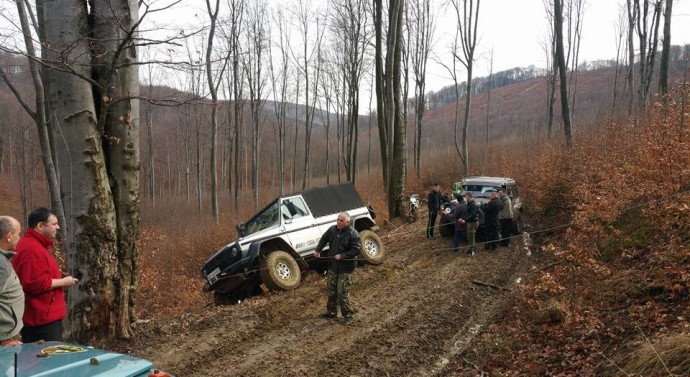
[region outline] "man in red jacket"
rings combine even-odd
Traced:
[[[41,340],[52,341],[62,341],[62,321],[66,315],[66,306],[64,294],[64,287],[72,287],[79,281],[71,276],[62,277],[57,262],[50,252],[59,227],[57,218],[52,210],[45,208],[38,208],[29,215],[26,233],[18,243],[15,249],[16,254],[11,261],[25,294],[25,311],[23,317],[24,326],[21,332],[23,342],[28,343]]]

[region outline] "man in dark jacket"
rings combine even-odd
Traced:
[[[463,221],[465,222],[467,229],[467,236],[469,247],[467,254],[469,256],[474,256],[476,249],[476,243],[475,238],[478,227],[479,221],[479,208],[475,201],[471,192],[467,192],[465,196],[467,201],[467,205],[464,216]]]
[[[327,275],[327,288],[328,294],[327,311],[320,315],[325,318],[336,318],[338,311],[338,306],[343,317],[343,324],[348,325],[353,321],[354,312],[349,301],[349,292],[352,282],[352,275],[357,262],[356,258],[360,252],[360,237],[357,231],[350,226],[350,216],[345,211],[338,214],[336,225],[329,228],[321,238],[314,252],[315,258],[320,258],[324,247],[328,244],[329,248],[325,257],[329,258],[329,267]]]
[[[487,243],[484,249],[490,250],[494,250],[498,248],[498,236],[499,218],[499,214],[502,204],[498,197],[496,192],[492,191],[490,194],[490,201],[486,203],[482,204],[481,208],[484,214],[485,224],[485,228],[487,236]]]
[[[457,196],[458,204],[455,206],[451,215],[455,222],[455,226],[453,246],[452,252],[459,252],[459,247],[463,237],[466,236],[466,224],[464,220],[467,206],[467,203],[463,200],[462,196]]]
[[[442,195],[439,189],[439,183],[434,183],[432,191],[428,194],[428,200],[429,220],[427,228],[427,238],[434,239],[433,233],[435,226],[438,213],[441,207],[442,201]]]
[[[18,276],[25,294],[25,310],[23,318],[24,326],[21,332],[22,338],[25,343],[35,342],[39,340],[54,341],[62,341],[62,321],[66,315],[66,305],[64,293],[64,288],[73,286],[79,281],[71,276],[62,277],[58,264],[50,252],[59,227],[57,218],[52,210],[45,208],[38,208],[31,213],[28,218],[28,229],[16,246],[16,255],[12,259],[12,264]]]

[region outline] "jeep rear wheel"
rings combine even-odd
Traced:
[[[373,232],[369,230],[365,230],[360,233],[361,249],[360,254],[366,263],[372,265],[380,265],[383,261],[384,255],[384,251],[383,244],[380,238]]]
[[[301,273],[300,268],[296,261],[291,255],[284,251],[276,250],[266,256],[261,263],[260,275],[263,282],[270,290],[291,290],[296,288],[300,285],[301,279]]]

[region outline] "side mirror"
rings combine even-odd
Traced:
[[[244,232],[246,228],[244,223],[242,222],[241,222],[237,224],[236,227],[238,234],[239,237],[243,237],[244,236]]]

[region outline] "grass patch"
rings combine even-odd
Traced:
[[[616,365],[610,367],[611,375],[616,376],[687,376],[690,372],[690,334],[675,334],[662,337],[653,342],[646,340],[640,343],[638,347],[628,354],[619,356],[613,361]]]

